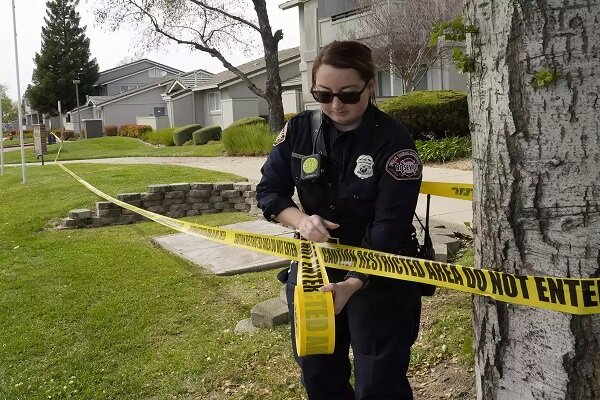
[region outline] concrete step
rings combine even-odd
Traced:
[[[251,311],[251,319],[252,323],[255,327],[266,328],[272,328],[276,326],[288,323],[289,319],[287,305],[278,297],[271,299],[262,302],[253,307]]]

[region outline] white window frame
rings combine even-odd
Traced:
[[[221,113],[222,111],[221,99],[221,95],[220,91],[215,91],[213,92],[209,92],[208,94],[208,98],[209,112],[212,113]]]

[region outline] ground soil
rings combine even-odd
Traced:
[[[473,400],[476,398],[475,389],[475,376],[473,367],[465,365],[454,357],[450,359],[442,361],[433,366],[424,366],[410,369],[408,376],[412,387],[415,400],[440,400],[444,399],[469,400]],[[418,341],[422,339],[423,334],[430,328],[430,317],[437,302],[423,302],[421,318],[421,327]]]

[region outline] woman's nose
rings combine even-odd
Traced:
[[[340,101],[340,99],[336,96],[335,96],[332,101],[332,103],[331,107],[334,109],[341,109],[344,105],[344,103]]]

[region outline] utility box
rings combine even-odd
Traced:
[[[46,129],[44,124],[34,124],[33,127],[34,149],[36,155],[47,155],[47,136]]]
[[[103,135],[103,123],[101,119],[82,119],[82,128],[85,132],[84,137],[87,139],[102,137]]]

